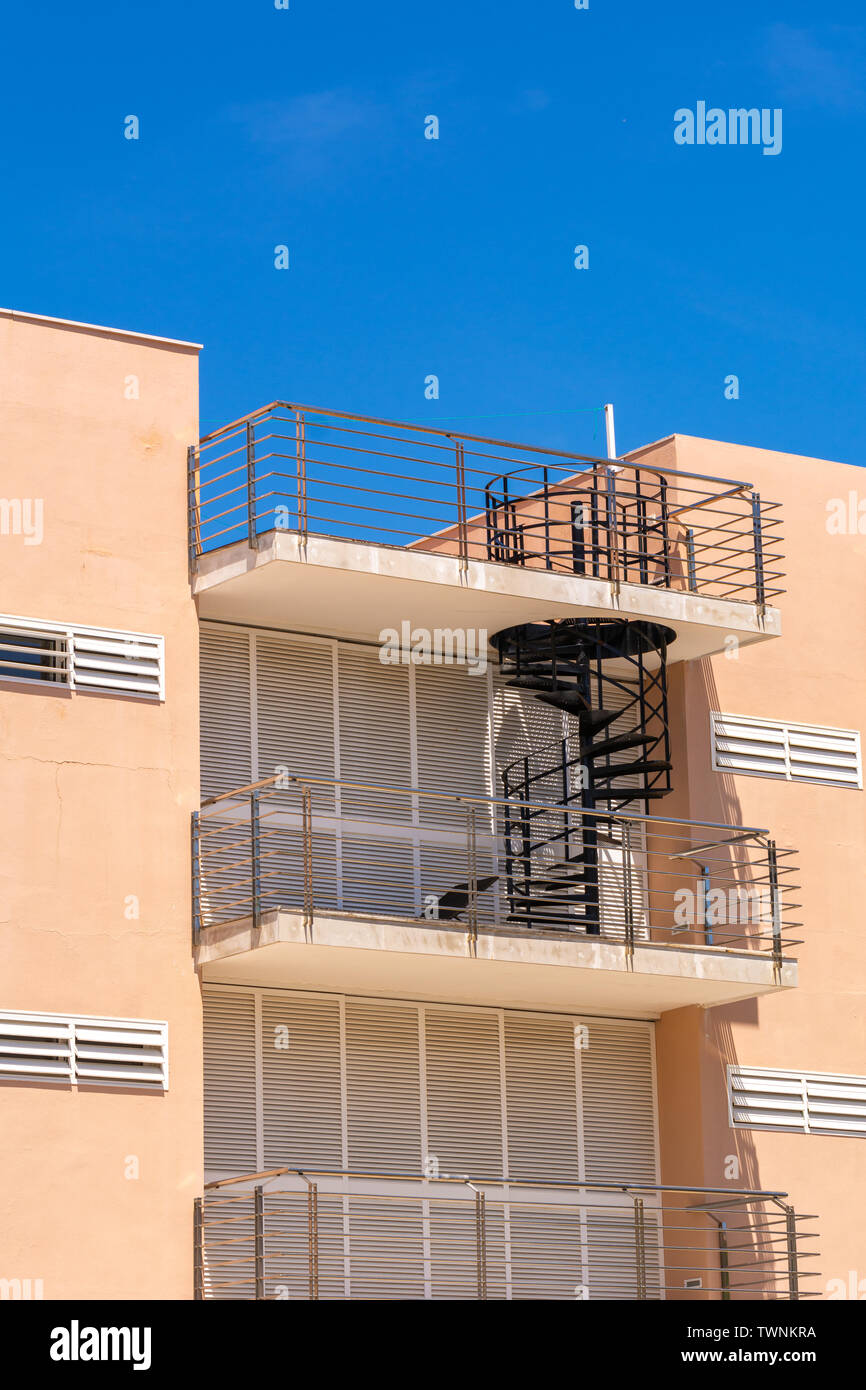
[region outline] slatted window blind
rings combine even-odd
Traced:
[[[465,667],[383,666],[374,647],[330,639],[203,624],[201,642],[202,785],[212,794],[276,775],[285,766],[292,775],[329,778],[476,796],[502,796],[501,769],[525,753],[534,752],[567,733],[572,722],[525,691],[509,687],[493,664],[484,675],[470,675]],[[376,818],[394,822],[411,820],[411,802],[394,800],[392,807],[379,801]],[[343,814],[369,816],[368,798],[346,790],[341,808]],[[423,802],[425,824],[453,824],[453,815],[432,800]],[[559,803],[563,789],[553,777],[548,785],[537,783],[537,795]],[[605,691],[608,708],[627,703],[629,692]],[[634,727],[634,711],[612,724],[614,734]]]
[[[261,1049],[257,1019],[257,999],[252,993],[238,990],[208,990],[203,1025],[203,1049],[205,1078],[204,1123],[210,1164],[224,1172],[252,1171],[257,1165],[259,1149],[257,1098],[260,1088],[257,1078],[257,1057]]]
[[[151,1021],[2,1011],[0,1015],[0,1080],[168,1089],[167,1023]]]
[[[279,1165],[308,1165],[370,1172],[419,1174],[430,1159],[445,1173],[544,1181],[657,1181],[652,1024],[641,1022],[281,991],[205,986],[205,1164],[214,1178]]]
[[[0,614],[0,679],[55,684],[72,690],[161,700],[165,699],[164,640],[161,636],[69,625]]]
[[[755,1129],[778,1129],[804,1132],[866,1137],[866,1077],[733,1066],[728,1067],[728,1078],[730,1123],[735,1127]]]
[[[502,797],[502,768],[573,733],[573,721],[523,690],[508,686],[494,663],[484,675],[470,675],[466,667],[383,666],[376,647],[318,637],[204,624],[201,641],[202,787],[208,796],[285,772],[294,775],[464,795]],[[349,911],[417,915],[429,899],[467,878],[465,811],[444,799],[370,793],[344,786],[336,792],[318,785],[312,795],[317,824],[316,903]],[[601,910],[605,933],[624,936],[622,851],[614,844],[603,847],[600,866]],[[501,874],[501,845],[491,843],[493,811],[480,805],[475,808],[478,875],[485,877]],[[272,860],[268,885],[273,903],[284,902],[302,862],[298,851]],[[646,935],[641,829],[634,827],[632,898],[638,936]],[[630,690],[613,688],[603,694],[608,707],[624,710],[610,729],[614,735],[635,728],[636,709],[628,709]],[[559,803],[565,793],[558,773],[534,783],[534,797]],[[298,842],[299,831],[288,826],[271,848],[288,850]],[[283,797],[286,811],[297,813],[297,793],[290,788]],[[490,902],[503,907],[499,883],[492,886]],[[335,809],[342,819],[334,830],[323,821]]]
[[[253,643],[253,668],[256,682],[257,780],[275,776],[285,767],[290,775],[298,771],[294,754],[296,749],[303,750],[303,770],[307,776],[334,779],[338,775],[335,749],[334,666],[332,652],[328,645],[289,639],[276,639],[266,634],[256,634]],[[322,790],[316,794],[319,805],[333,808],[333,795]]]
[[[418,667],[414,671],[413,707],[417,750],[417,784],[423,789],[453,794],[457,789],[467,795],[488,796],[491,783],[489,747],[489,700],[488,683],[485,675],[469,676],[463,667]],[[453,824],[453,813],[444,808],[437,813],[436,802],[425,803],[425,820],[430,823],[438,818],[443,824]]]
[[[248,634],[202,626],[200,633],[200,719],[201,787],[203,796],[217,795],[225,791],[251,784],[253,778],[251,748],[251,718],[252,706],[250,640]]]
[[[774,721],[712,712],[710,717],[713,770],[789,780],[863,789],[860,731]]]
[[[257,633],[214,624],[203,624],[201,652],[202,780],[208,787],[219,784],[221,790],[271,776],[286,766],[294,774],[405,786],[414,781],[423,789],[483,796],[502,794],[501,771],[518,757],[538,751],[573,731],[573,722],[524,691],[507,686],[494,663],[485,676],[470,676],[464,668],[381,665],[376,647],[284,633]],[[560,802],[564,791],[556,778],[536,784],[538,794]],[[630,692],[613,688],[604,692],[606,707],[626,706]],[[613,735],[634,728],[635,712],[632,708],[611,726]],[[363,798],[348,795],[346,807],[363,813]],[[436,816],[435,802],[425,803],[425,817],[432,823]],[[614,763],[629,754],[614,754]]]

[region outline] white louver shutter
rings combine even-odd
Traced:
[[[605,936],[615,939],[625,939],[625,855],[616,843],[602,843],[599,854],[599,883],[601,926]],[[620,711],[617,718],[604,729],[602,737],[606,739],[639,731],[640,710],[634,699],[638,687],[637,682],[623,678],[619,684],[608,681],[598,681],[597,703],[606,709]],[[648,937],[648,907],[646,878],[645,827],[637,820],[630,828],[631,870],[630,878],[632,911],[635,934],[639,940]],[[641,787],[642,777],[638,774],[620,776],[615,785],[625,791]],[[635,749],[617,751],[610,757],[611,767],[624,764],[635,757]],[[606,841],[620,841],[623,835],[620,827],[602,823],[601,828]],[[642,804],[625,805],[624,814],[630,811],[643,812]]]
[[[655,1182],[657,1170],[653,1073],[650,1030],[646,1024],[587,1020],[588,1044],[580,1053],[582,1079],[585,1176],[590,1181],[622,1180],[632,1182]]]
[[[488,688],[486,675],[470,676],[464,667],[419,667],[415,670],[418,783],[420,788],[453,795],[460,793],[483,798],[489,795],[488,739]],[[421,799],[421,824],[453,824],[455,816],[433,799]]]
[[[76,1080],[78,1084],[113,1084],[125,1086],[157,1086],[166,1090],[168,1083],[167,1024],[121,1020],[78,1019],[74,1028]]]
[[[454,826],[454,837],[451,843],[440,843],[422,835],[420,854],[420,894],[419,911],[435,910],[435,901],[459,884],[468,884],[470,875],[465,818],[461,817]],[[495,861],[489,838],[483,843],[481,833],[483,822],[479,814],[477,825],[475,864],[477,880],[500,875],[501,866]],[[478,922],[485,923],[495,919],[496,905],[501,899],[498,882],[482,890],[477,899]]]
[[[342,1115],[345,1106],[349,1167],[357,1171],[420,1173],[427,1157],[437,1159],[439,1172],[492,1177],[503,1175],[503,1116],[506,1123],[509,1177],[524,1180],[656,1182],[655,1109],[650,1025],[638,1022],[349,998],[314,996],[288,991],[250,991],[211,987],[205,990],[206,1113],[209,1128],[208,1167],[251,1172],[256,1164],[343,1168]],[[260,997],[263,1152],[255,1158],[255,996]],[[245,1126],[250,1141],[239,1142]]]
[[[508,1170],[510,1178],[527,1179],[574,1181],[579,1171],[575,1025],[566,1017],[508,1013],[505,1017],[506,1088],[508,1129]]]
[[[806,1133],[820,1133],[866,1137],[866,1077],[808,1072],[802,1073],[770,1069],[728,1066],[730,1120],[732,1125],[745,1128],[794,1130]]]
[[[126,694],[164,700],[164,643],[162,637],[148,637],[119,633],[109,634],[83,629],[73,629],[71,637],[72,682],[77,687],[113,694]]]
[[[422,1170],[419,1024],[417,1007],[348,1000],[346,1004],[346,1076],[349,1167],[360,1171],[419,1174]]]
[[[167,1024],[155,1021],[24,1013],[1,1012],[0,1017],[0,1079],[37,1082],[56,1081],[68,1084],[168,1089],[168,1059]]]
[[[856,789],[862,788],[861,739],[858,731],[775,721],[711,712],[712,761],[714,770],[818,784],[835,785]]]
[[[499,1023],[496,1013],[466,1010],[435,1009],[424,1008],[426,1044],[428,1153],[438,1159],[439,1171],[498,1177],[503,1170],[502,1113]]]
[[[794,725],[787,725],[789,767],[791,780],[835,784],[856,789],[862,788],[862,776],[860,734],[856,731]]]
[[[579,1209],[561,1206],[557,1209],[535,1209],[527,1202],[520,1203],[518,1192],[517,1200],[509,1204],[510,1284],[510,1298],[515,1299],[551,1298],[574,1299],[577,1291],[585,1282],[585,1264],[583,1248],[583,1219]]]
[[[344,781],[405,788],[411,784],[410,689],[408,668],[381,665],[378,649],[341,643],[338,648],[340,778]],[[416,899],[415,853],[410,839],[397,836],[356,833],[343,826],[341,853],[343,904],[346,910],[414,914]],[[386,825],[410,826],[412,819],[412,797],[404,795],[357,790],[341,787],[341,810],[344,817]]]
[[[71,1019],[36,1015],[3,1013],[0,1017],[0,1077],[4,1080],[57,1080],[71,1084],[74,1078],[73,1055],[73,1024]]]
[[[0,614],[0,676],[5,679],[48,681],[80,691],[165,700],[164,656],[164,638],[157,635],[77,626]]]
[[[416,911],[416,894],[413,848],[409,839],[341,832],[341,849],[342,906],[345,911],[404,916],[413,916]]]
[[[248,634],[202,625],[200,639],[201,784],[203,797],[216,795],[251,784],[252,779],[250,744],[251,713],[250,690],[250,639]]]
[[[529,691],[509,686],[497,667],[493,672],[493,734],[494,796],[503,797],[503,771],[524,755],[535,755],[563,737],[566,728],[561,712],[535,698]],[[562,803],[562,786],[557,776],[535,783],[533,800]],[[542,766],[536,755],[534,766]],[[512,780],[520,774],[512,772]]]
[[[269,816],[275,803],[266,804],[263,836],[262,901],[264,907],[298,909],[304,907],[304,841],[300,826],[282,829],[276,826]],[[312,872],[313,900],[318,912],[336,910],[342,905],[338,899],[336,837],[334,832],[321,826],[314,817],[312,832]],[[300,801],[297,795],[287,790],[283,804],[285,809],[294,813],[297,822],[300,812]]]
[[[254,1171],[258,1165],[257,1137],[255,997],[251,992],[237,989],[221,990],[204,988],[204,1081],[205,1167],[224,1174]]]
[[[474,1193],[459,1178],[495,1179],[503,1173],[503,1123],[507,1133],[509,1177],[517,1183],[656,1182],[651,1026],[634,1022],[279,991],[213,987],[206,990],[206,1127],[209,1175],[241,1175],[265,1166],[350,1171],[344,1191],[319,1193],[320,1297],[478,1298]],[[549,1190],[544,1195],[514,1186],[489,1198],[486,1223],[488,1297],[578,1297],[585,1286],[593,1297],[635,1297],[634,1213],[630,1198]],[[269,1193],[267,1282],[270,1297],[285,1285],[291,1297],[308,1297],[306,1194]],[[229,1297],[249,1265],[253,1249],[216,1210],[209,1232],[208,1276]],[[256,1064],[250,1049],[256,1001],[261,1012],[259,1108],[265,1144],[254,1162],[256,1105],[246,1105],[247,1147],[239,1145],[240,1098],[254,1100]],[[380,1189],[374,1175],[420,1177],[426,1170],[458,1181],[449,1189]],[[651,1298],[659,1293],[656,1217],[647,1198],[647,1286]],[[219,1266],[222,1239],[248,1264]]]
[[[336,778],[333,659],[331,644],[269,636],[257,635],[255,642],[258,713],[258,779],[276,776],[280,768],[288,768],[288,774],[326,779]],[[314,809],[333,810],[334,797],[332,788],[315,787],[312,792]]]
[[[781,723],[730,716],[712,713],[711,726],[714,770],[753,774],[784,779],[788,777],[785,726]]]
[[[586,1216],[586,1284],[590,1298],[621,1301],[635,1300],[638,1295],[635,1262],[630,1253],[633,1248],[635,1224],[634,1209],[626,1200],[620,1208],[588,1210]],[[645,1203],[644,1214],[644,1298],[655,1300],[663,1297],[663,1272],[661,1266],[661,1231],[657,1212]]]
[[[338,1000],[299,997],[287,992],[265,992],[262,998],[262,1063],[264,1131],[264,1161],[266,1166],[305,1166],[342,1169],[340,1005]]]
[[[340,775],[342,781],[407,788],[411,783],[410,708],[408,667],[382,665],[378,648],[339,644],[339,729]],[[409,823],[411,819],[411,797],[389,797],[344,789],[341,794],[343,814],[385,822]]]

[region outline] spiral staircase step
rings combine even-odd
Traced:
[[[656,740],[656,736],[648,734],[636,734],[628,733],[614,736],[599,743],[591,745],[582,755],[585,760],[592,760],[622,750],[640,747],[652,743]]]
[[[595,783],[609,781],[613,779],[627,775],[647,774],[657,772],[671,770],[672,763],[666,760],[646,760],[620,764],[603,770],[596,770],[593,775]],[[634,789],[636,798],[640,800],[640,793],[638,789]],[[622,788],[624,792],[630,789]]]

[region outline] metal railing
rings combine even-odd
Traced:
[[[257,925],[265,912],[280,908],[296,911],[311,925],[314,913],[390,916],[466,931],[471,954],[480,931],[571,931],[625,943],[629,959],[640,942],[674,946],[692,945],[771,954],[777,971],[798,939],[793,937],[796,884],[791,850],[779,848],[764,829],[606,812],[552,801],[483,798],[283,774],[207,799],[193,816],[193,909],[196,934],[213,925],[249,918]],[[593,884],[580,871],[583,837],[592,843]]]
[[[815,1217],[797,1215],[782,1192],[589,1182],[577,1183],[509,1180],[462,1175],[440,1177],[283,1167],[211,1182],[194,1207],[195,1293],[197,1299],[268,1300],[430,1299],[503,1300],[798,1300],[815,1296],[814,1234],[803,1227]]]
[[[189,557],[192,573],[205,552],[242,540],[255,549],[260,534],[277,529],[294,532],[303,541],[311,534],[453,555],[463,564],[483,560],[682,591],[764,605],[780,594],[782,536],[779,504],[763,500],[749,483],[597,458],[278,401],[204,437],[188,456]]]

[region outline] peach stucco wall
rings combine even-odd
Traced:
[[[866,1139],[731,1129],[727,1120],[725,1063],[866,1075],[866,945],[862,931],[863,853],[866,840],[866,792],[818,785],[796,784],[761,777],[724,775],[711,771],[709,710],[853,729],[862,728],[866,701],[866,536],[829,532],[827,503],[853,491],[866,498],[866,474],[851,466],[676,435],[650,451],[657,461],[693,472],[750,480],[763,495],[783,503],[787,592],[777,601],[783,616],[782,637],[736,653],[671,668],[675,795],[665,800],[665,814],[768,827],[780,844],[798,848],[802,906],[793,916],[802,923],[798,990],[707,1012],[683,1010],[664,1016],[658,1025],[661,1143],[664,1181],[725,1185],[728,1155],[738,1156],[742,1185],[787,1189],[797,1210],[818,1214],[821,1279],[813,1285],[826,1293],[829,1280],[849,1281],[851,1269],[866,1282]],[[700,1042],[700,1067],[692,1053]]]
[[[0,378],[3,401],[4,497],[44,499],[44,539],[28,546],[21,535],[0,535],[1,608],[14,615],[165,635],[167,684],[165,704],[0,684],[0,1008],[166,1020],[169,1026],[170,1090],[164,1095],[106,1090],[72,1091],[57,1085],[2,1084],[1,1277],[42,1279],[45,1297],[185,1298],[191,1294],[192,1203],[201,1183],[201,1061],[199,992],[190,950],[189,817],[198,796],[197,624],[187,576],[185,539],[185,455],[197,434],[197,355],[194,349],[78,327],[0,317]]]

